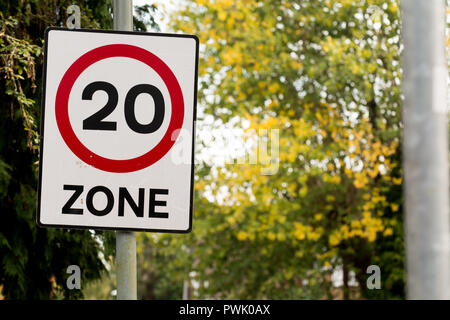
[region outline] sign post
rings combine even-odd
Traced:
[[[445,56],[445,1],[441,0],[424,1],[418,0],[406,0],[401,2],[403,18],[402,26],[404,43],[403,58],[403,67],[404,73],[403,90],[405,98],[403,115],[404,123],[403,153],[405,212],[407,292],[408,299],[450,299],[450,248],[448,138],[447,93],[447,60]]]
[[[117,292],[117,300],[137,300],[137,284],[136,249],[136,234],[132,231],[116,231],[116,270]],[[113,16],[114,30],[125,31],[133,31],[133,25],[132,0],[114,0],[113,5]]]
[[[44,227],[99,229],[117,230],[116,248],[118,299],[136,299],[136,231],[188,233],[192,227],[194,151],[199,45],[198,38],[192,35],[132,32],[132,1],[114,1],[114,31],[81,29],[47,28],[45,35],[44,68],[41,123],[41,142],[38,195],[37,223]]]

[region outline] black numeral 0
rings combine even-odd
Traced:
[[[147,84],[140,84],[131,88],[126,95],[124,109],[125,119],[130,129],[140,134],[152,133],[158,130],[162,124],[165,112],[165,108],[164,99],[160,90],[154,86]],[[82,100],[92,100],[93,94],[97,91],[105,91],[108,95],[108,101],[104,107],[83,121],[83,130],[106,130],[113,131],[117,130],[117,123],[112,121],[104,121],[104,119],[113,112],[117,105],[118,101],[118,93],[116,88],[110,83],[101,81],[97,81],[86,86],[82,93]],[[142,124],[137,121],[135,113],[135,103],[137,96],[142,93],[147,93],[153,98],[155,107],[154,117],[150,123],[146,124]]]
[[[147,84],[141,84],[133,87],[129,90],[126,96],[125,101],[125,118],[128,125],[132,130],[138,133],[150,133],[154,132],[158,130],[162,123],[164,118],[165,108],[164,100],[162,94],[159,89],[154,86]],[[137,96],[142,93],[146,93],[152,96],[154,102],[155,108],[154,117],[152,121],[148,124],[143,125],[138,122],[136,118],[135,111],[135,101]]]

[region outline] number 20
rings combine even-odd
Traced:
[[[125,119],[130,129],[140,134],[152,133],[158,130],[162,124],[164,118],[165,108],[164,99],[160,90],[154,86],[147,84],[138,84],[130,89],[125,97],[124,110]],[[104,130],[117,131],[117,123],[113,121],[105,121],[104,119],[113,112],[117,105],[118,101],[118,93],[116,88],[110,83],[102,81],[95,81],[86,86],[82,93],[82,100],[92,100],[93,94],[97,91],[102,91],[106,92],[108,96],[108,100],[105,106],[95,113],[83,120],[83,130]],[[135,111],[135,102],[138,95],[143,93],[147,93],[153,98],[155,107],[154,117],[150,123],[146,124],[142,124],[137,121]]]

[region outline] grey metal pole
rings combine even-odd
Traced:
[[[135,232],[116,231],[116,266],[117,288],[117,300],[137,300],[137,287],[136,264],[136,236]],[[114,0],[113,5],[113,15],[114,29],[124,31],[132,31],[133,25],[132,0]]]
[[[405,97],[403,114],[404,122],[403,154],[404,158],[404,179],[406,248],[407,294],[408,299],[450,299],[450,251],[449,184],[447,124],[447,76],[445,52],[445,0],[403,0],[402,4],[404,48],[403,53],[403,69],[404,75],[403,88]]]
[[[135,232],[116,231],[116,267],[117,289],[117,300],[137,300],[137,287],[136,264],[136,236]]]

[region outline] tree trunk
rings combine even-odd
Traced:
[[[349,282],[348,275],[349,273],[346,264],[343,264],[343,299],[345,300],[349,300],[350,298],[348,282]]]

